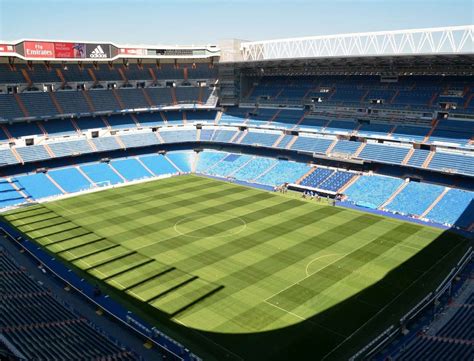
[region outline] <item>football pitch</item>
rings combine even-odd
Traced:
[[[197,176],[187,175],[112,189],[18,209],[4,214],[4,218],[30,238],[86,276],[99,280],[101,288],[160,329],[175,337],[205,359],[285,360],[346,358],[406,312],[440,282],[467,246],[466,240],[450,232],[371,214],[299,199],[292,195],[282,195]]]

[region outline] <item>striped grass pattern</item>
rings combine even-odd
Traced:
[[[225,352],[228,357],[239,359],[285,359],[287,355],[321,358],[325,355],[337,355],[340,346],[351,342],[361,328],[373,324],[371,330],[365,332],[365,339],[387,321],[381,312],[396,305],[406,296],[405,305],[410,304],[415,294],[409,291],[432,270],[433,264],[464,243],[454,236],[443,236],[441,230],[347,209],[308,202],[291,196],[276,194],[201,177],[188,175],[113,189],[11,211],[4,216],[9,222],[49,251],[108,285],[161,312],[176,323],[199,331]],[[238,335],[254,335],[245,339]]]

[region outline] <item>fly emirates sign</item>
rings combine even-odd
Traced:
[[[26,41],[23,43],[24,49],[24,53],[25,57],[30,58],[55,58],[54,43],[50,42],[38,42]]]

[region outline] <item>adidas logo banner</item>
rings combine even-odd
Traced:
[[[98,59],[105,59],[110,58],[110,45],[106,44],[86,44],[86,50],[87,58]]]

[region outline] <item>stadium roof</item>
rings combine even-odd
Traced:
[[[15,57],[23,60],[42,61],[113,61],[121,58],[160,59],[194,58],[198,59],[203,58],[218,57],[220,54],[220,49],[215,45],[210,44],[201,46],[182,46],[176,45],[172,46],[164,45],[121,45],[111,42],[89,41],[30,39],[21,39],[14,41],[4,41],[0,40],[0,57]]]
[[[250,42],[242,42],[240,48],[243,61],[255,61],[306,58],[326,58],[390,56],[442,55],[457,54],[474,54],[474,25],[390,31],[329,35]]]

